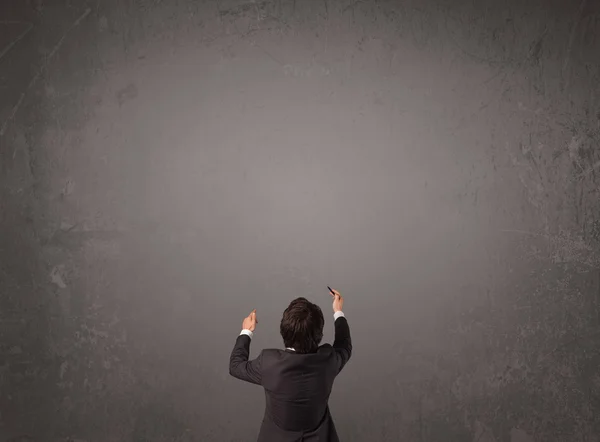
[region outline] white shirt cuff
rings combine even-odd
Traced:
[[[344,313],[342,311],[338,311],[334,313],[334,321],[338,319],[340,317],[345,317]]]
[[[253,332],[247,329],[243,329],[240,334],[241,335],[246,335],[250,337],[251,339],[253,336]]]

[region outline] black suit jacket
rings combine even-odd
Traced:
[[[265,412],[257,442],[340,442],[328,405],[328,400],[336,377],[351,357],[352,347],[349,325],[345,317],[340,317],[335,320],[335,337],[333,345],[327,344],[321,345],[315,353],[307,354],[296,354],[293,350],[263,349],[256,359],[249,361],[250,336],[244,335],[238,336],[230,358],[229,372],[234,377],[264,387],[266,402]]]

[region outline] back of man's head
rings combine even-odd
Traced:
[[[323,337],[324,318],[320,307],[301,297],[292,301],[283,314],[280,326],[280,332],[286,347],[293,348],[298,353],[311,353],[316,351]]]

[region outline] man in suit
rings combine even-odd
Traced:
[[[284,312],[280,325],[280,332],[286,349],[263,349],[255,360],[249,360],[249,347],[257,322],[255,309],[243,321],[241,334],[237,338],[230,359],[229,372],[233,377],[264,387],[266,401],[266,408],[257,442],[340,442],[328,405],[328,400],[336,377],[351,357],[352,347],[349,326],[342,310],[343,300],[339,292],[333,290],[333,303],[335,336],[333,345],[328,344],[320,345],[323,336],[324,318],[320,307],[301,297],[292,301]]]

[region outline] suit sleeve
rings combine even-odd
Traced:
[[[256,359],[249,361],[250,337],[246,335],[241,335],[237,337],[232,353],[230,357],[229,370],[230,375],[238,379],[258,385],[261,385],[262,379],[261,367],[262,357],[262,351]]]
[[[336,356],[337,370],[337,374],[339,374],[350,358],[352,353],[352,345],[349,326],[346,318],[342,316],[337,318],[334,323],[335,330],[335,334],[333,346]]]

